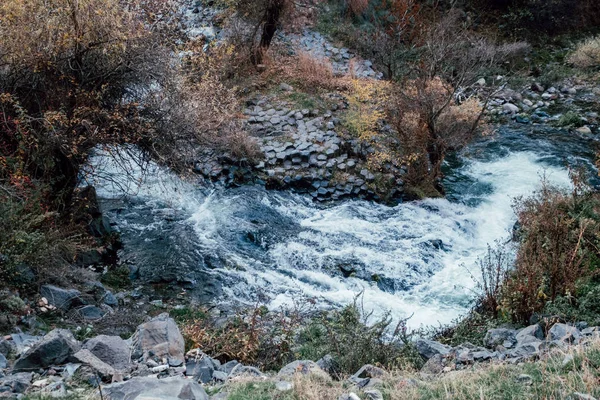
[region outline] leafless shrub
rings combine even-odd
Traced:
[[[600,66],[600,36],[588,39],[578,45],[574,52],[569,56],[568,61],[575,66],[581,68],[592,68]]]

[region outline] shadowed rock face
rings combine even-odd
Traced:
[[[63,329],[55,329],[48,334],[20,357],[14,364],[13,372],[31,371],[63,363],[72,355],[81,349],[81,344],[74,338],[70,331]]]

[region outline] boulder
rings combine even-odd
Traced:
[[[23,393],[30,387],[32,379],[32,373],[28,372],[22,372],[14,374],[1,378],[0,379],[0,393],[4,393],[8,392],[13,393]]]
[[[0,352],[0,369],[5,369],[7,366],[7,361],[6,357],[2,354]]]
[[[381,392],[377,389],[370,389],[364,391],[365,399],[368,400],[384,400],[384,398]]]
[[[267,378],[261,371],[254,367],[249,366],[245,366],[241,364],[237,364],[232,370],[229,375],[229,379],[245,377],[252,377]]]
[[[338,368],[336,363],[332,356],[328,354],[323,357],[317,361],[317,365],[324,371],[331,375],[332,376],[338,373]]]
[[[5,338],[0,338],[0,354],[1,354],[6,357],[9,357],[16,352],[16,347],[14,343],[11,341],[3,339]]]
[[[81,347],[79,342],[75,339],[70,331],[63,329],[55,329],[49,333],[22,355],[14,364],[13,372],[30,371],[48,367],[52,365],[58,365],[67,361],[70,356],[79,351]]]
[[[425,363],[421,369],[421,372],[425,374],[436,375],[440,374],[444,371],[443,356],[440,354],[435,354]]]
[[[77,309],[77,315],[85,321],[96,321],[101,319],[104,317],[105,313],[103,310],[96,306],[92,305],[87,305]]]
[[[449,353],[452,347],[447,346],[435,341],[424,339],[418,339],[415,343],[417,350],[422,357],[429,359],[437,354],[445,355]]]
[[[101,335],[87,341],[82,348],[89,350],[92,354],[105,363],[118,370],[123,370],[127,369],[130,363],[130,349],[127,342],[118,336],[113,336]]]
[[[48,303],[63,311],[67,311],[76,306],[84,305],[85,303],[81,297],[81,293],[77,290],[73,289],[65,289],[50,285],[43,285],[40,290],[40,295],[48,300]]]
[[[132,354],[132,359],[138,359],[142,358],[145,361],[152,357],[166,357],[170,365],[176,367],[182,365],[185,360],[184,355],[185,347],[184,340],[174,320],[165,313],[163,313],[138,327],[133,337]]]
[[[495,348],[500,345],[508,349],[514,347],[517,342],[516,335],[516,331],[511,329],[501,328],[495,328],[497,329],[492,329],[487,332],[484,338],[484,342],[485,346],[491,348]]]
[[[552,327],[548,332],[547,339],[551,341],[559,341],[565,343],[573,344],[577,344],[581,339],[581,333],[576,327],[561,323],[555,323]]]
[[[221,365],[218,369],[223,372],[227,374],[230,374],[234,368],[238,365],[239,365],[239,362],[235,360],[233,360]]]
[[[316,362],[309,360],[298,360],[290,363],[283,367],[279,372],[277,376],[280,379],[293,378],[296,374],[305,375],[317,375],[322,377],[329,378],[329,376],[326,372],[322,370]]]
[[[192,360],[188,360],[186,366],[186,376],[192,376],[195,380],[205,384],[211,382],[213,378],[214,373],[220,365],[211,358],[205,354],[201,353],[201,355]]]
[[[134,400],[139,399],[168,400],[210,400],[202,386],[192,380],[179,377],[173,377],[161,379],[154,377],[137,377],[126,381],[105,386],[101,389],[105,398],[112,400]]]
[[[544,333],[540,325],[534,324],[522,329],[516,334],[516,338],[517,342],[525,342],[530,340],[529,336],[542,340],[544,339]]]
[[[93,354],[90,350],[86,349],[82,349],[76,353],[71,357],[71,361],[75,363],[80,363],[91,367],[94,372],[98,374],[101,379],[106,382],[112,381],[113,376],[117,375],[117,371],[111,366],[101,360]]]
[[[502,107],[504,113],[507,114],[512,114],[512,115],[516,114],[520,111],[519,107],[511,103],[505,103]]]

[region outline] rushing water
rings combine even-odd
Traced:
[[[97,176],[95,182],[107,213],[121,231],[125,245],[123,260],[139,266],[141,276],[151,276],[154,281],[176,279],[201,299],[221,302],[252,302],[264,298],[272,308],[310,297],[323,306],[341,306],[351,302],[361,292],[365,308],[380,313],[389,310],[396,319],[412,315],[408,325],[415,327],[449,322],[467,310],[472,302],[477,259],[485,254],[488,244],[509,239],[516,218],[512,206],[515,197],[532,194],[543,180],[564,187],[570,186],[567,166],[583,166],[592,171],[594,152],[591,141],[562,131],[525,129],[504,129],[492,138],[482,140],[448,162],[446,183],[449,197],[402,204],[393,207],[357,200],[327,205],[314,204],[308,198],[285,192],[267,191],[261,187],[223,188],[199,188],[157,168],[126,199],[114,200],[122,195],[121,186],[136,183],[137,172],[124,177],[123,166],[111,164],[107,157],[96,157],[91,164],[105,165],[107,172],[122,183],[114,187],[114,181]]]

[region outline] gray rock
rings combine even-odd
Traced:
[[[443,356],[440,354],[435,354],[425,363],[421,369],[422,373],[433,375],[437,375],[442,373],[444,368],[443,360]]]
[[[103,387],[103,394],[111,400],[131,400],[142,399],[165,400],[210,400],[202,386],[191,380],[178,377],[174,377],[159,379],[152,377],[137,377],[127,381],[108,385]]]
[[[505,103],[502,107],[504,113],[513,115],[519,112],[519,107],[511,103]]]
[[[238,365],[239,365],[239,362],[235,360],[232,360],[222,365],[218,368],[220,372],[221,371],[224,372],[229,375],[234,368]]]
[[[331,375],[337,373],[337,365],[335,361],[332,356],[328,354],[323,357],[317,361],[317,365],[324,371]]]
[[[109,306],[114,307],[118,306],[118,301],[117,299],[111,291],[106,291],[106,292],[103,297],[102,300],[103,303]]]
[[[293,87],[286,83],[281,83],[279,86],[280,90],[287,91],[293,91]]]
[[[41,296],[46,298],[50,304],[63,311],[67,311],[73,307],[79,306],[85,304],[81,297],[81,293],[77,290],[73,289],[65,289],[50,285],[43,285],[40,290]]]
[[[280,380],[282,381],[277,381],[275,384],[276,389],[279,391],[284,392],[291,391],[293,388],[293,384],[291,383],[292,382]]]
[[[523,342],[529,340],[529,337],[533,337],[541,340],[544,339],[544,333],[542,329],[538,324],[535,324],[522,329],[516,334],[516,338],[517,342]]]
[[[248,366],[244,366],[241,364],[239,364],[234,367],[229,375],[229,379],[244,377],[252,377],[267,378],[261,371],[254,367]]]
[[[359,396],[352,392],[343,395],[338,398],[338,400],[361,400]]]
[[[77,313],[79,317],[80,317],[85,321],[97,321],[103,318],[105,314],[103,310],[93,305],[87,305],[77,309]]]
[[[17,393],[23,393],[30,387],[32,379],[32,373],[28,372],[22,372],[20,373],[12,374],[2,378],[0,378],[0,393],[8,392]]]
[[[200,353],[200,356],[195,359],[189,360],[186,364],[186,375],[191,376],[196,380],[204,384],[208,383],[212,381],[215,370],[219,367],[213,359],[203,353]]]
[[[65,362],[70,356],[79,351],[81,347],[79,342],[74,338],[70,331],[63,329],[55,329],[45,336],[31,348],[22,355],[14,364],[13,372],[18,372],[35,370],[48,367],[52,365],[59,365]]]
[[[600,336],[600,327],[589,327],[582,330],[581,333],[584,336],[589,337],[593,336],[596,337]]]
[[[212,375],[213,381],[222,383],[226,381],[227,380],[228,374],[224,372],[220,371],[214,371]]]
[[[596,400],[596,398],[588,394],[586,394],[578,392],[575,392],[569,396],[568,399],[571,400]]]
[[[418,339],[415,343],[417,350],[422,357],[429,359],[437,354],[445,355],[449,353],[451,349],[450,347],[442,344],[438,342],[426,339]]]
[[[581,339],[581,333],[576,327],[560,323],[556,323],[551,328],[548,333],[547,339],[553,341],[560,341],[564,343],[577,344]]]
[[[304,375],[308,375],[312,374],[317,375],[328,378],[329,376],[326,372],[322,370],[316,362],[309,360],[298,360],[288,364],[282,368],[279,372],[277,376],[280,379],[293,378],[297,374]]]
[[[127,369],[130,363],[130,348],[127,342],[118,336],[113,336],[101,335],[87,341],[82,348],[89,350],[92,354],[105,363],[118,370],[123,370]]]
[[[0,369],[5,369],[7,366],[7,361],[6,357],[2,354],[0,354]]]
[[[487,332],[484,338],[484,342],[485,346],[491,348],[495,348],[500,345],[508,349],[514,347],[517,342],[516,335],[516,331],[511,329],[501,328],[492,329]]]
[[[145,361],[152,357],[167,357],[169,364],[174,367],[182,365],[185,361],[184,354],[185,347],[184,340],[174,320],[168,316],[168,314],[163,313],[138,327],[133,337],[132,350],[132,359],[137,359],[141,358]]]
[[[117,374],[117,371],[111,366],[101,360],[93,354],[90,350],[86,349],[82,349],[76,353],[71,357],[71,361],[75,363],[80,363],[91,367],[93,371],[97,373],[103,381],[107,382],[111,381],[113,376]]]
[[[16,352],[16,348],[15,344],[11,341],[0,338],[0,354],[1,354],[6,357],[9,357]]]
[[[368,400],[383,400],[384,398],[381,392],[377,389],[367,389],[369,390],[364,390],[365,399]]]
[[[527,385],[531,385],[533,381],[533,378],[529,375],[525,374],[521,374],[517,377],[517,381],[520,383]]]

